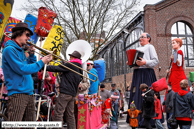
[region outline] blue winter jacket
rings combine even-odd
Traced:
[[[173,104],[175,104],[174,107],[173,111],[175,108],[175,117],[186,117],[193,118],[193,111],[191,110],[194,110],[194,95],[192,93],[185,90],[179,90],[177,94],[176,92],[173,97]]]
[[[36,61],[36,56],[34,55],[30,55],[28,60],[26,56],[25,55],[24,50],[16,44],[13,40],[9,40],[8,42],[7,40],[5,47],[3,51],[2,60],[2,65],[4,77],[8,92],[8,96],[10,96],[13,94],[25,94],[32,95],[33,93],[34,88],[33,85],[33,80],[31,76],[31,74],[39,71],[44,65],[43,61],[41,60],[37,62]]]
[[[98,89],[98,85],[100,85],[100,83],[98,77],[97,70],[94,68],[93,68],[88,72],[90,72],[95,75],[97,76],[97,80],[98,81],[94,82],[90,80],[90,86],[88,94],[93,94],[97,93]],[[88,74],[90,79],[95,80],[96,80],[96,77],[90,74]]]

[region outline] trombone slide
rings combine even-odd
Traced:
[[[86,72],[94,76],[95,76],[96,79],[94,80],[84,76],[83,75],[79,73],[64,65],[60,63],[56,62],[57,63],[63,67],[66,68],[71,71],[77,74],[90,80],[94,82],[96,82],[98,80],[97,76],[86,70],[68,61],[63,59],[59,56],[58,57],[55,53],[54,55],[54,52],[51,52],[47,50],[37,46],[34,44],[28,41],[27,40],[27,44],[34,46],[35,48],[45,53],[46,55],[51,54],[54,58],[59,59],[68,63]],[[4,35],[10,38],[10,34],[11,33],[8,32],[4,33]]]

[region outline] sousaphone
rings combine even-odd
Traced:
[[[67,54],[70,54],[74,52],[74,51],[78,51],[81,55],[81,58],[83,63],[87,61],[91,54],[91,50],[92,50],[90,45],[87,41],[83,40],[77,40],[73,42],[72,42],[68,47],[66,51],[66,57],[68,61],[70,58],[71,57]]]

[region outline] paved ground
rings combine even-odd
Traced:
[[[128,115],[124,114],[124,118],[119,118],[118,121],[118,129],[131,129],[131,126],[127,123],[126,122],[126,116]],[[163,127],[166,129],[167,129],[167,127],[166,120],[163,124]],[[128,106],[126,102],[125,103],[124,110],[126,111],[128,108]],[[165,113],[164,114],[164,118],[166,118]],[[140,129],[145,129],[143,128],[137,128]]]
[[[118,121],[118,129],[131,129],[131,128],[127,122],[126,124],[126,116],[128,115],[124,114],[124,118],[119,118]],[[164,129],[169,129],[167,128],[166,117],[166,113],[162,113],[164,114],[165,122],[163,124]],[[126,111],[128,108],[128,106],[125,101],[125,105],[124,110]],[[192,123],[191,129],[194,129],[194,120],[193,118]],[[146,129],[144,128],[136,128],[139,129]],[[178,129],[180,129],[179,127]]]
[[[126,116],[125,114],[124,118],[120,119],[122,118],[119,118],[118,123],[118,129],[132,129],[126,122]],[[163,124],[164,129],[168,129],[167,126],[166,120]],[[191,129],[194,129],[194,120],[193,118],[192,123]],[[144,128],[136,128],[139,129],[146,129]],[[166,114],[164,112],[164,118]],[[180,129],[179,127],[178,129]],[[154,129],[155,129],[155,128],[154,127]]]
[[[126,123],[126,116],[125,114],[124,118],[119,118],[118,123],[118,129],[131,129],[131,125],[130,127],[128,123]],[[165,129],[167,129],[167,125],[165,121],[163,124],[163,127],[165,127]],[[137,128],[140,129],[145,129],[143,128]]]

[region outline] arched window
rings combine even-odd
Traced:
[[[185,59],[184,64],[188,67],[193,67],[194,65],[194,48],[193,35],[193,31],[191,29],[186,23],[182,22],[177,22],[172,26],[171,31],[172,36],[171,39],[178,38],[182,38],[183,44],[181,48],[181,50],[183,51],[184,61]]]

